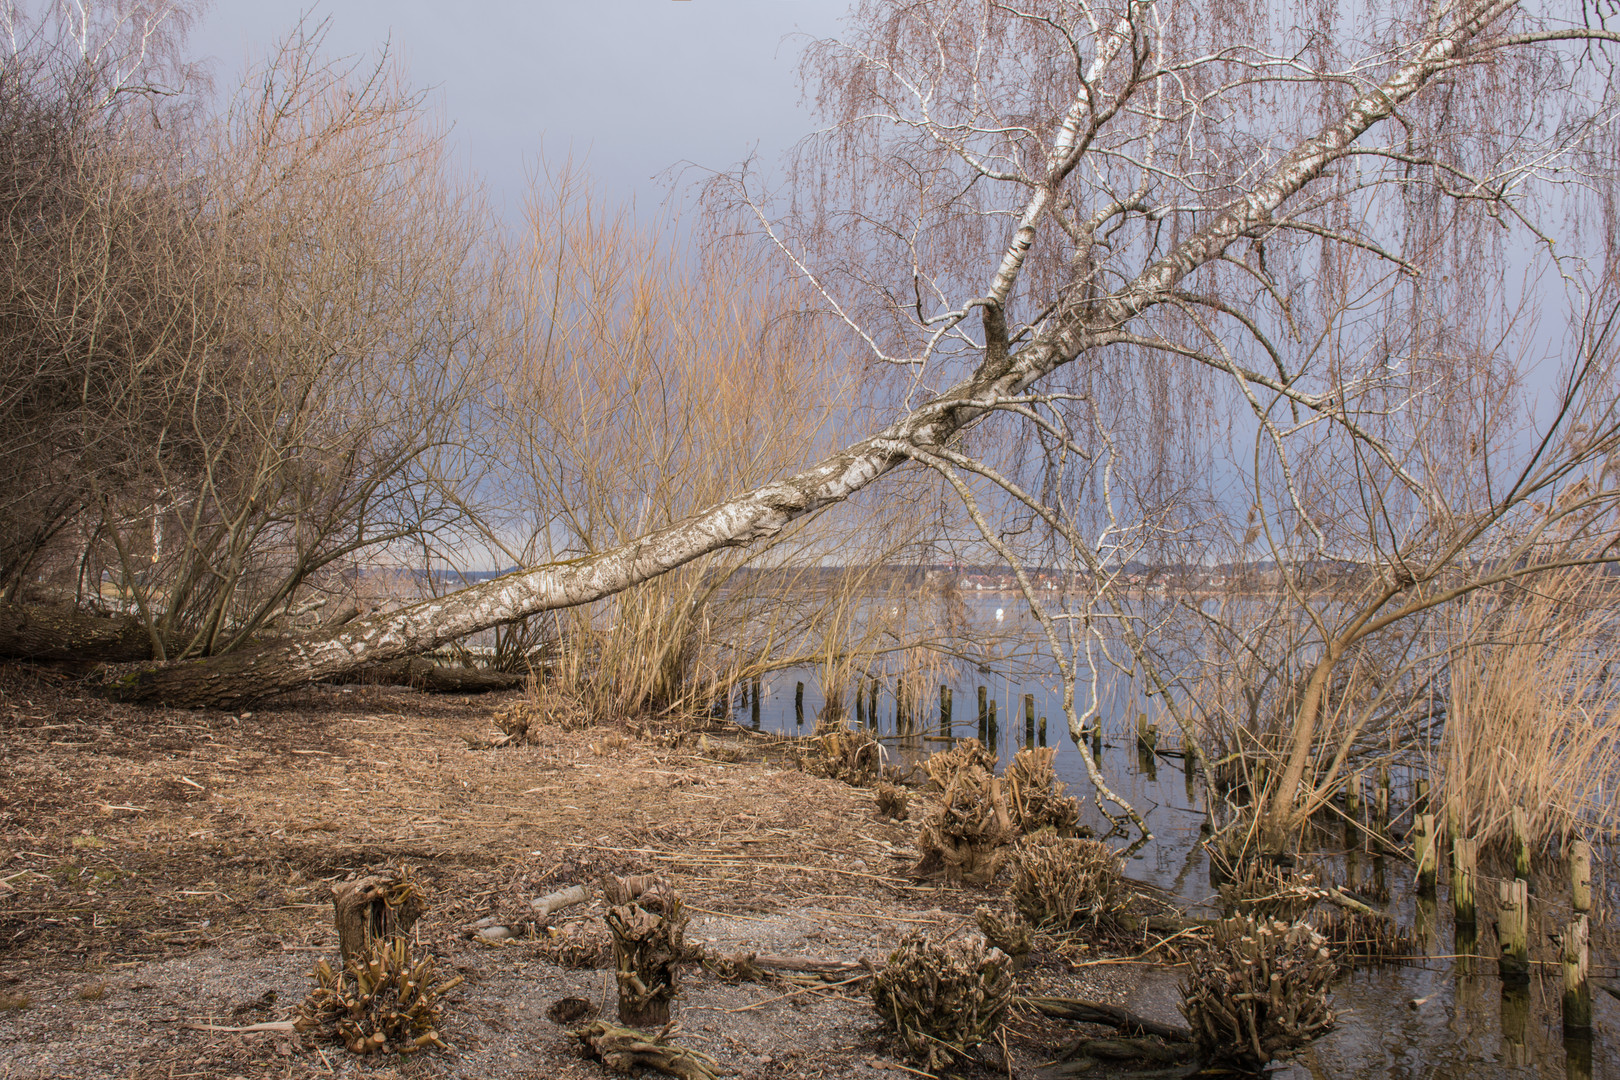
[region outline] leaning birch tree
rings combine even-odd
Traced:
[[[1296,734],[1261,813],[1283,830],[1333,781],[1305,773],[1344,666],[1374,628],[1481,581],[1455,574],[1486,559],[1506,578],[1608,555],[1615,499],[1611,311],[1614,300],[1614,32],[1555,6],[1498,0],[1408,5],[1361,20],[1321,4],[1294,15],[1256,4],[863,1],[852,10],[846,36],[810,49],[805,73],[829,124],[795,156],[785,192],[767,198],[745,177],[722,178],[710,189],[717,215],[752,226],[816,290],[863,372],[891,403],[892,421],[816,463],[605,552],[542,566],[315,635],[250,643],[224,656],[128,669],[108,689],[123,700],[228,706],[436,645],[519,616],[594,601],[726,547],[744,547],[838,503],[904,465],[934,469],[963,499],[988,546],[1016,565],[1055,551],[1075,569],[1072,588],[1058,603],[1031,601],[1065,677],[1071,728],[1086,716],[1076,687],[1098,662],[1102,623],[1170,703],[1180,675],[1154,639],[1174,613],[1147,613],[1125,593],[1118,568],[1137,555],[1197,564],[1217,550],[1272,553],[1280,591],[1303,594],[1310,568],[1334,560],[1358,565],[1366,596],[1332,611],[1306,605],[1305,666],[1274,670],[1264,702]],[[1565,363],[1539,405],[1527,391],[1525,353],[1569,346]]]

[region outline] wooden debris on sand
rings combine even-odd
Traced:
[[[588,1026],[568,1033],[580,1042],[588,1057],[599,1061],[616,1072],[631,1074],[638,1069],[649,1069],[684,1080],[718,1080],[718,1067],[714,1059],[693,1050],[675,1045],[669,1041],[672,1028],[668,1025],[656,1036],[598,1019]]]

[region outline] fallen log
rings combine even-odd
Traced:
[[[526,684],[527,675],[455,666],[438,665],[422,657],[405,657],[360,668],[340,681],[371,685],[402,685],[438,693],[453,693],[472,694],[518,690]]]
[[[89,614],[68,606],[58,607],[0,602],[0,656],[35,661],[81,661],[115,663],[146,661],[152,658],[152,638],[140,621],[132,617],[108,617]]]
[[[1132,1036],[1149,1035],[1172,1041],[1191,1042],[1192,1034],[1189,1029],[1148,1019],[1116,1006],[1083,1000],[1051,997],[1031,997],[1021,999],[1023,1003],[1049,1017],[1076,1022],[1105,1024]]]

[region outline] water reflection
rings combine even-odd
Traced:
[[[1295,1060],[1267,1074],[1279,1080],[1501,1080],[1527,1077],[1620,1080],[1613,1033],[1620,1022],[1620,1002],[1598,993],[1593,1037],[1565,1040],[1561,1022],[1561,977],[1552,943],[1564,915],[1548,915],[1550,886],[1530,899],[1539,922],[1532,934],[1532,977],[1528,983],[1506,984],[1497,976],[1494,935],[1487,920],[1477,929],[1455,926],[1444,882],[1439,896],[1416,896],[1408,861],[1385,858],[1359,821],[1344,822],[1341,850],[1316,856],[1337,877],[1408,927],[1427,955],[1419,964],[1356,970],[1334,990],[1341,1025]],[[1032,739],[1058,747],[1055,768],[1084,806],[1088,826],[1106,831],[1106,822],[1091,804],[1092,790],[1063,718],[1057,684],[1032,677],[1008,678],[980,670],[948,679],[943,689],[917,694],[919,705],[908,710],[887,687],[868,686],[860,704],[861,724],[881,736],[896,762],[914,762],[946,746],[951,738],[986,737],[1004,762]],[[1141,748],[1136,718],[1151,705],[1127,678],[1102,689],[1101,726],[1085,733],[1111,785],[1145,817],[1156,839],[1132,856],[1127,875],[1175,895],[1194,914],[1216,914],[1207,861],[1199,844],[1204,823],[1202,778],[1180,754],[1173,733],[1160,735],[1157,753]],[[740,723],[789,735],[809,734],[824,703],[813,671],[801,668],[768,676],[736,715]],[[1594,949],[1594,966],[1605,975],[1616,968],[1612,952]],[[1414,783],[1396,783],[1395,809],[1404,810]],[[802,709],[809,722],[796,724],[797,683],[804,682]]]

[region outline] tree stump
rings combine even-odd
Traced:
[[[397,874],[366,877],[334,887],[333,900],[343,962],[346,968],[353,960],[364,956],[371,941],[383,941],[406,936],[426,909],[425,895],[403,870]]]
[[[659,1027],[669,1022],[672,1002],[678,993],[678,965],[685,959],[684,934],[687,917],[678,894],[664,878],[648,876],[618,877],[605,876],[601,887],[609,908],[604,916],[613,941],[619,996],[619,1019],[631,1027]]]

